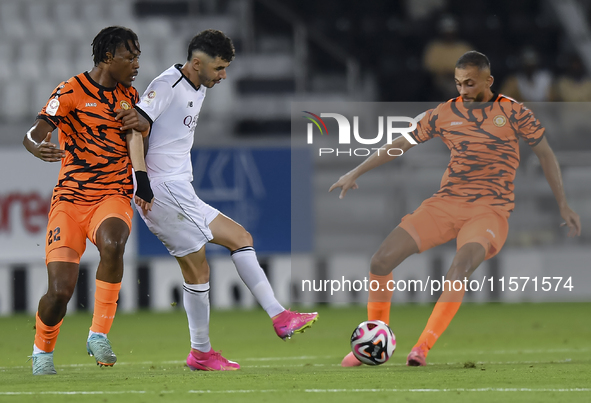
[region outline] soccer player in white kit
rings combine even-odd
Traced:
[[[151,211],[138,212],[149,228],[163,243],[179,263],[184,278],[183,301],[188,319],[191,342],[191,351],[187,358],[187,365],[193,370],[235,370],[240,368],[239,364],[226,359],[212,349],[209,338],[209,267],[206,259],[205,244],[210,241],[228,248],[239,275],[271,318],[277,335],[284,340],[310,327],[317,319],[318,313],[300,313],[287,310],[277,301],[266,276],[259,264],[255,252],[251,235],[240,225],[198,198],[191,183],[193,179],[190,151],[193,145],[195,127],[207,88],[211,88],[226,77],[226,69],[234,57],[234,48],[231,40],[220,31],[206,30],[195,36],[189,44],[187,60],[184,65],[177,64],[170,67],[151,82],[136,107],[139,112],[151,122],[151,130],[146,158],[147,171],[154,194],[154,204]]]

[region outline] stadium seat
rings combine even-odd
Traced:
[[[10,79],[12,75],[13,63],[13,54],[14,56],[13,47],[13,43],[6,41],[2,41],[0,44],[0,81]]]
[[[74,66],[72,58],[72,48],[70,44],[64,41],[60,41],[58,42],[50,43],[46,49],[47,53],[44,65],[46,69],[44,72],[44,80],[48,80],[57,82],[66,80],[73,75],[79,73],[74,70]]]
[[[57,34],[59,38],[67,38],[71,41],[79,41],[80,39],[85,37],[85,32],[88,28],[84,25],[86,21],[80,18],[79,8],[79,4],[73,2],[68,0],[58,0],[54,6],[54,18],[58,33]]]
[[[106,13],[105,15],[108,20],[117,25],[129,26],[129,22],[133,20],[134,16],[132,12],[132,1],[108,0],[104,2],[106,6],[105,9]]]
[[[25,41],[20,44],[17,49],[17,56],[14,73],[17,78],[31,82],[37,80],[41,77],[44,66],[42,62],[44,50],[42,45],[40,42],[32,41]]]
[[[161,40],[167,38],[174,37],[172,26],[170,21],[162,18],[152,17],[138,20],[138,24],[139,22],[137,33],[141,43],[147,40]]]
[[[43,40],[51,43],[57,39],[57,31],[51,15],[51,3],[46,1],[31,1],[25,3],[24,16],[28,28],[36,40]]]
[[[1,116],[5,121],[12,122],[17,122],[29,117],[29,86],[27,81],[16,80],[12,79],[7,81],[2,85],[0,87],[0,112]]]
[[[21,2],[16,0],[8,0],[0,2],[0,26],[2,30],[2,36],[3,40],[9,39],[24,40],[28,35],[27,28],[23,22],[21,6]]]
[[[102,1],[84,0],[79,2],[80,10],[80,16],[81,20],[88,22],[92,21],[101,20],[105,20],[106,16],[106,2]]]

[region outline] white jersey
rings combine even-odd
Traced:
[[[146,162],[147,170],[152,186],[156,186],[164,181],[181,180],[192,181],[192,167],[190,153],[193,145],[194,133],[200,111],[207,90],[203,85],[198,88],[181,72],[181,65],[177,64],[166,70],[152,81],[136,106],[143,115],[150,120],[152,125]]]

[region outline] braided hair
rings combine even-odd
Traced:
[[[121,45],[124,45],[127,50],[134,53],[134,50],[130,48],[129,41],[135,46],[135,50],[140,51],[138,37],[131,29],[119,26],[111,26],[101,30],[94,39],[92,43],[94,65],[98,67],[98,64],[107,60],[107,52],[114,56],[117,48]]]

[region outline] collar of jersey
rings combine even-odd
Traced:
[[[184,79],[197,91],[198,91],[200,87],[196,87],[189,79],[188,77],[184,75],[181,69],[182,69],[182,65],[180,64],[175,64],[174,67],[178,70],[182,77]]]
[[[112,91],[116,90],[117,86],[117,85],[114,87],[106,87],[99,84],[91,78],[91,77],[87,71],[85,71],[84,74],[85,78],[89,81],[90,84],[96,87],[101,90],[106,91]]]
[[[472,103],[466,103],[462,102],[461,97],[457,97],[452,101],[461,104],[463,108],[472,110],[475,109],[483,109],[487,107],[492,106],[494,102],[498,100],[499,96],[496,92],[492,92],[493,96],[491,98],[488,102],[479,103],[475,103],[473,106]],[[468,105],[470,106],[465,106]]]

